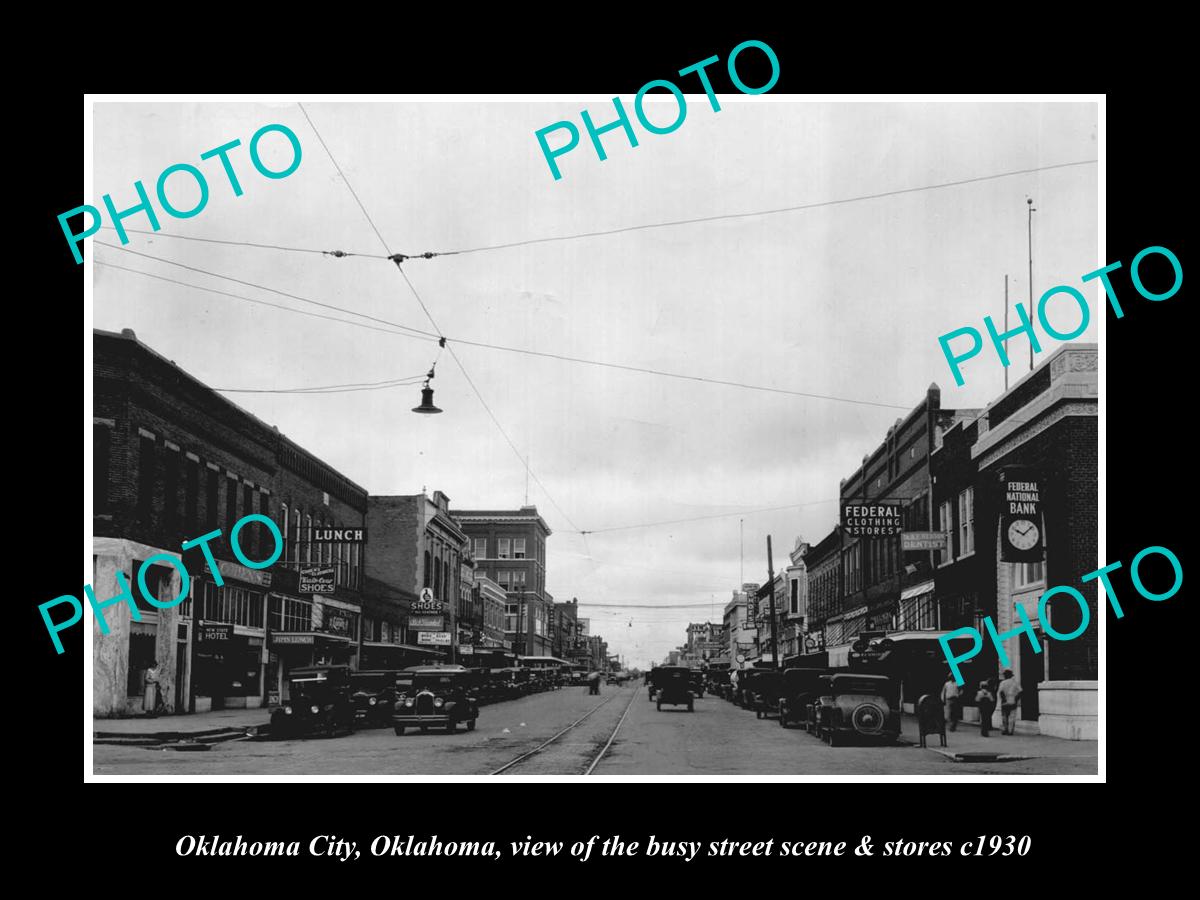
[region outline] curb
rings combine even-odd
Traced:
[[[1037,757],[1027,756],[985,751],[954,751],[942,748],[927,747],[927,749],[944,756],[954,762],[969,763],[998,762],[1007,762],[1039,758]]]
[[[249,725],[222,728],[198,732],[163,732],[147,734],[126,734],[106,732],[94,732],[93,745],[149,747],[159,747],[172,744],[189,745],[189,748],[198,745],[208,745],[237,740],[242,740],[269,733],[269,725]]]

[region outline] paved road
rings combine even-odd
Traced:
[[[575,775],[583,773],[628,708],[628,713],[607,756],[593,772],[597,775],[837,775],[1096,774],[1095,742],[1048,742],[1052,756],[1002,763],[968,764],[953,762],[937,752],[912,746],[831,748],[801,730],[780,728],[776,720],[757,720],[753,714],[709,695],[695,702],[695,712],[668,707],[658,712],[642,686],[606,687],[598,699],[577,686],[483,707],[474,733],[462,728],[455,734],[412,732],[397,738],[390,728],[363,730],[351,736],[328,739],[220,743],[203,753],[102,745],[94,745],[94,772],[99,775],[173,774],[222,775],[253,774],[292,775],[419,775],[487,774],[535,747],[593,709],[591,717],[544,751],[506,772],[510,775]],[[952,734],[951,748],[961,741]]]

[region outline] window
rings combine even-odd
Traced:
[[[513,542],[513,558],[518,559],[522,559],[526,558],[526,538],[516,538]]]
[[[304,529],[304,560],[308,563],[312,563],[312,519],[311,515],[306,515]]]
[[[969,487],[959,495],[958,503],[959,521],[959,558],[966,556],[974,552],[974,520],[973,487]]]
[[[442,599],[442,568],[438,560],[433,560],[433,594],[436,599]]]
[[[219,488],[219,475],[217,470],[209,468],[207,471],[205,519],[206,527],[209,531],[216,529],[218,520]]]
[[[256,529],[257,533],[256,546],[257,553],[255,560],[261,560],[267,558],[275,552],[275,542],[265,524],[259,522]],[[269,495],[265,492],[259,492],[259,514],[268,519],[270,518],[269,501]]]
[[[516,570],[511,573],[513,577],[513,585],[514,589],[523,589],[526,585],[526,571],[522,569],[520,570]]]
[[[487,542],[486,538],[475,538],[473,541],[473,553],[476,559],[485,559],[487,552]]]
[[[93,424],[93,510],[95,515],[103,514],[108,512],[108,489],[110,462],[110,431],[108,426],[101,424]]]
[[[1015,587],[1020,588],[1027,587],[1044,581],[1044,561],[1028,563],[1015,563]]]
[[[432,558],[430,553],[427,549],[424,553],[423,587],[430,588],[432,581],[432,577],[431,562]]]
[[[312,630],[312,603],[307,601],[290,599],[272,595],[269,599],[270,605],[270,627],[273,632],[308,632]]]
[[[233,526],[237,519],[237,491],[238,483],[237,478],[231,475],[227,478],[226,501],[224,538],[227,542],[230,540]]]
[[[504,591],[510,590],[512,585],[512,572],[505,570],[501,570],[497,572],[497,582]]]
[[[292,544],[292,536],[290,530],[289,508],[287,503],[281,503],[281,517],[282,533],[284,540],[284,547],[282,559],[285,565],[291,560]]]
[[[213,582],[205,581],[203,592],[203,620],[259,628],[263,627],[262,612],[262,595],[258,592],[227,584],[219,587]]]
[[[511,550],[510,552],[511,540],[508,538],[500,538],[498,541],[498,558],[503,559],[507,559],[511,558]]]
[[[450,575],[450,568],[448,560],[443,560],[442,565],[443,573],[442,579],[443,591],[442,600],[454,600],[451,596],[452,588],[452,583]]]
[[[795,578],[790,580],[790,614],[798,614],[799,610],[798,605],[799,598],[798,596],[799,580]]]
[[[955,532],[952,515],[952,506],[948,500],[939,505],[938,521],[937,525],[938,529],[946,534],[946,549],[935,551],[935,564],[940,566],[953,560],[953,548],[955,537]]]
[[[139,452],[139,472],[137,500],[139,517],[143,522],[147,522],[153,508],[153,497],[156,473],[155,448],[155,442],[153,438],[142,435],[140,439]]]
[[[190,537],[198,534],[199,523],[198,514],[199,471],[200,467],[198,460],[188,457],[186,462],[184,527]]]
[[[180,478],[180,457],[178,451],[167,448],[165,456],[164,475],[164,527],[168,535],[172,537],[178,537],[179,523],[178,497]]]

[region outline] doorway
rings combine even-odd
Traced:
[[[1020,680],[1022,692],[1021,703],[1021,720],[1037,722],[1039,716],[1039,707],[1038,684],[1045,679],[1045,649],[1040,653],[1035,653],[1029,641],[1020,641]]]

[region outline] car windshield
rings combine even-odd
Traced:
[[[439,675],[434,674],[430,675],[419,675],[415,676],[413,683],[414,688],[418,690],[432,690],[443,689],[461,683],[459,679],[447,674]]]
[[[885,692],[888,686],[887,682],[861,678],[843,679],[836,680],[835,689],[841,693],[858,693],[877,694]]]

